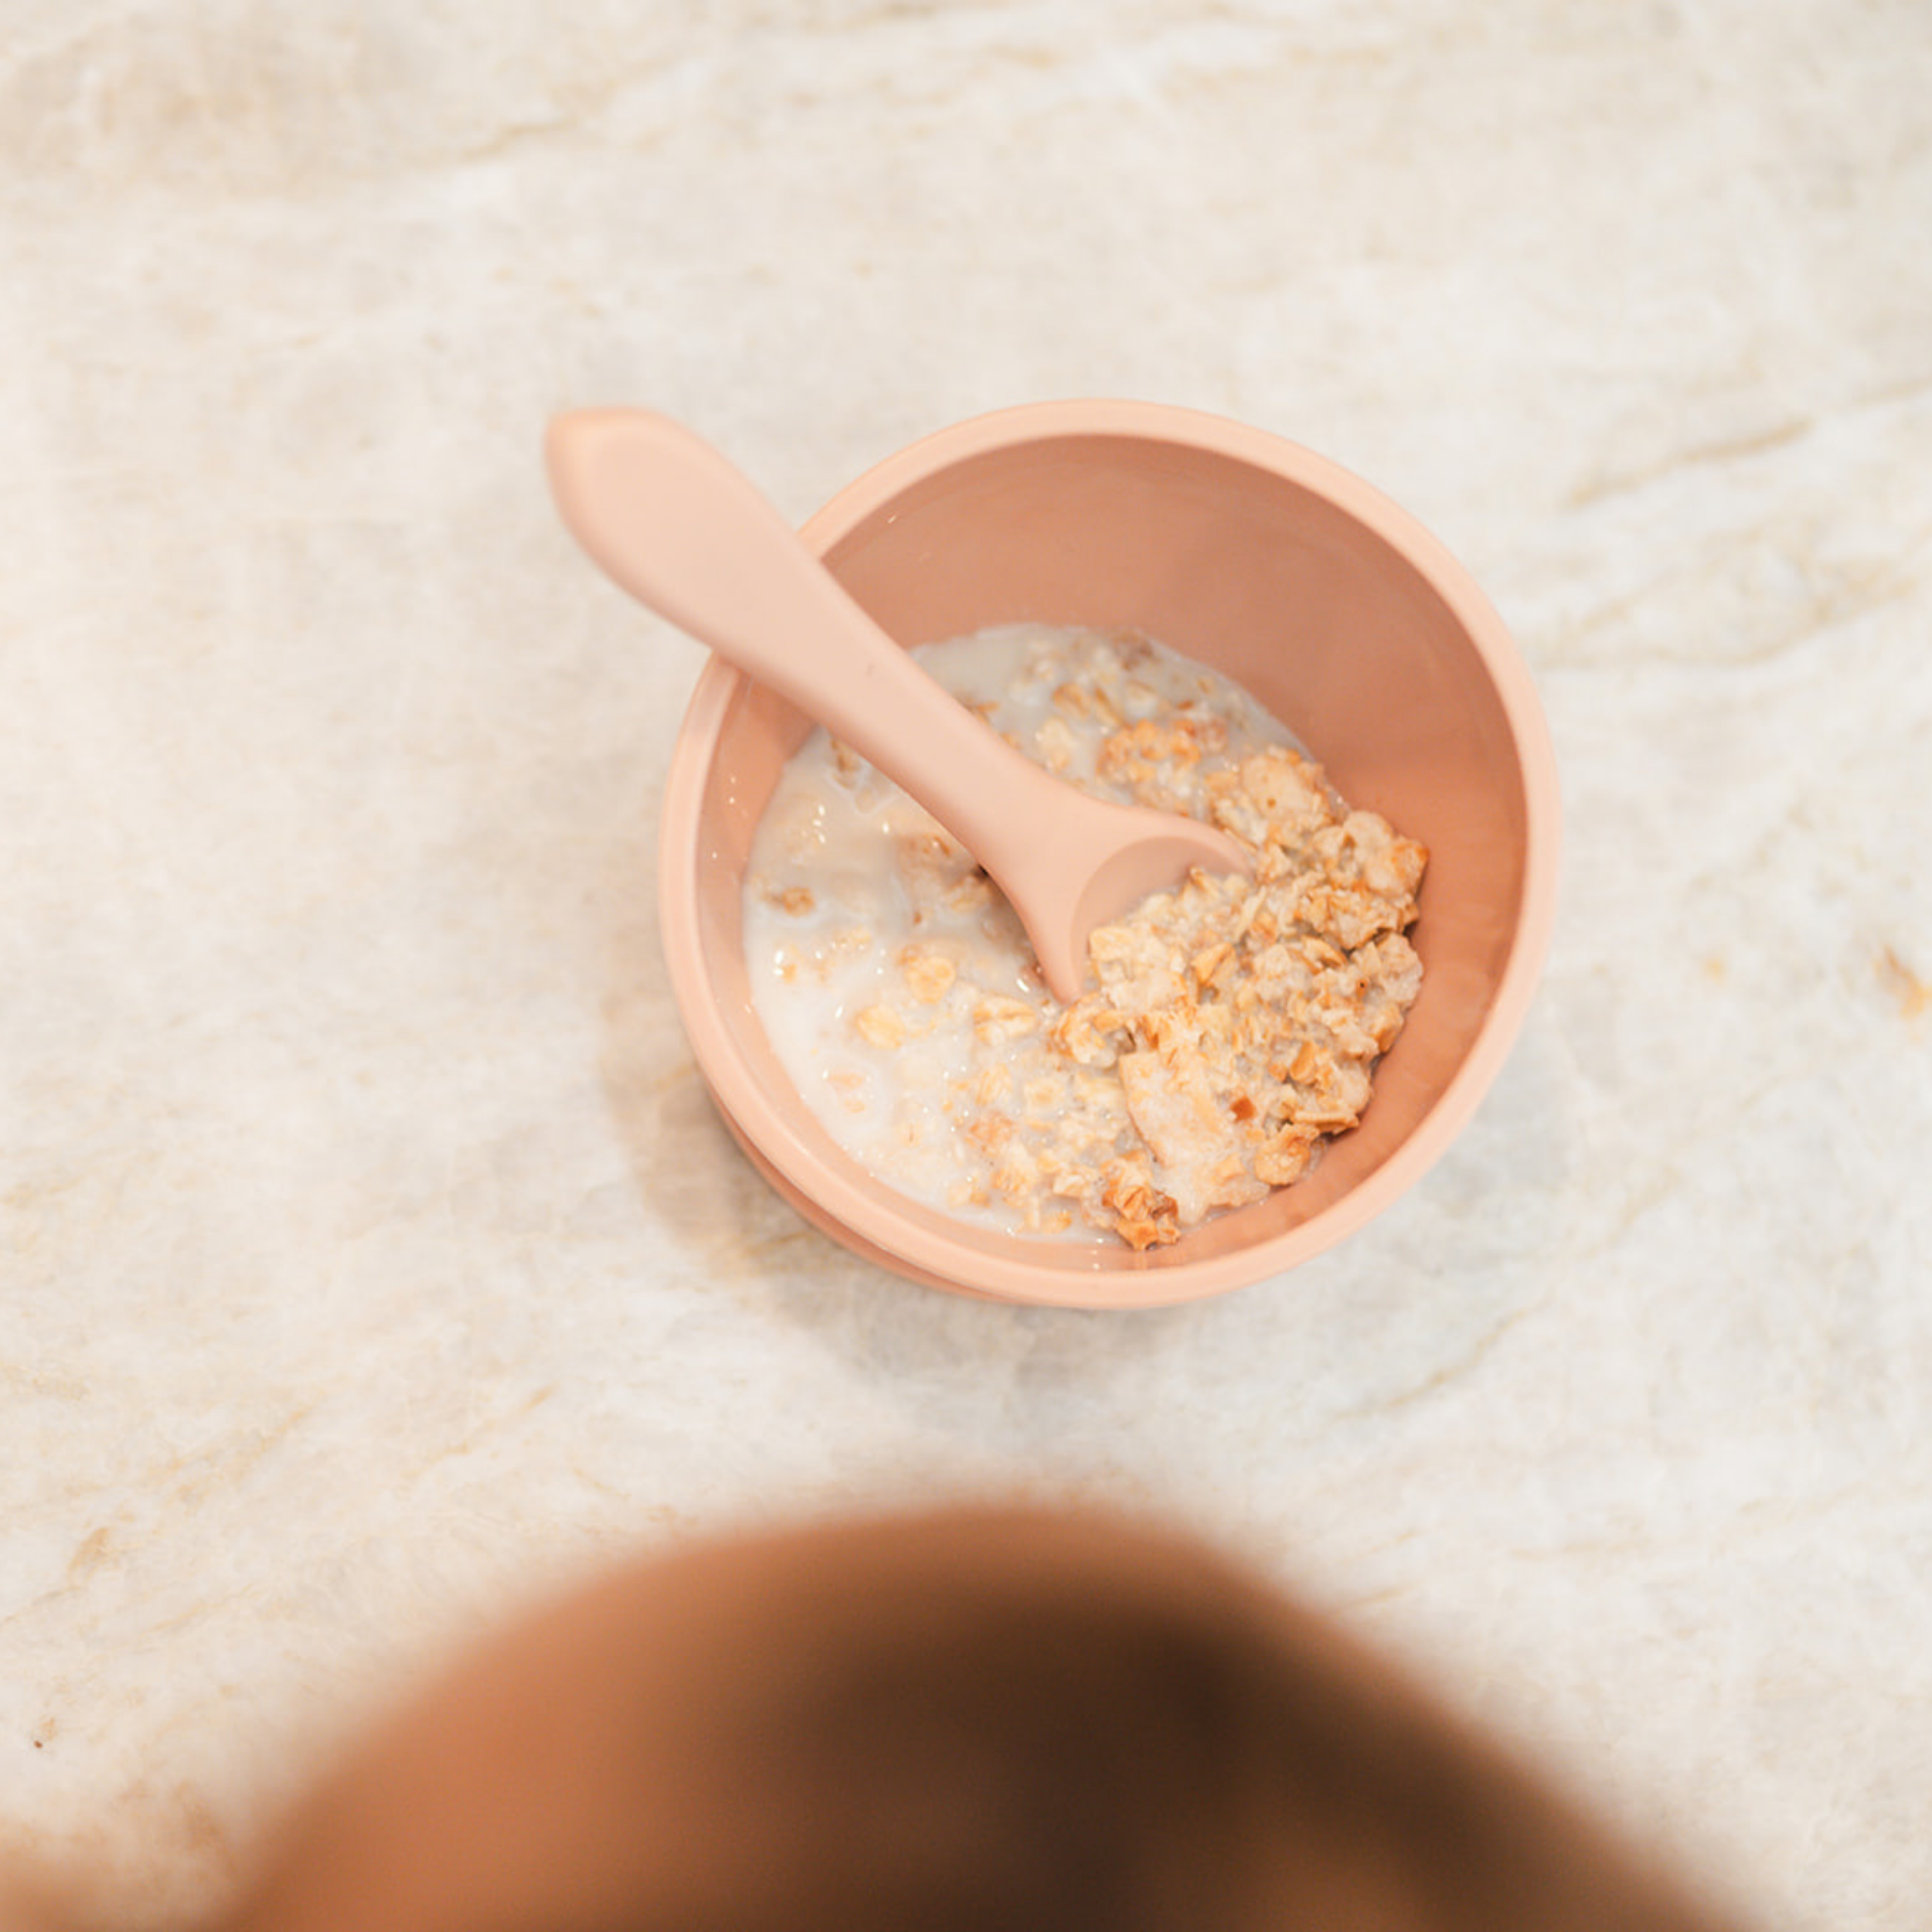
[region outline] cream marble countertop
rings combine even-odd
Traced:
[[[129,1906],[193,1904],[337,1726],[477,1619],[623,1549],[754,1515],[987,1481],[1155,1504],[1245,1547],[1784,1926],[1923,1927],[1932,1865],[1932,16],[1920,0],[822,0],[382,5],[375,0],[0,0],[0,1845],[84,1857]],[[801,518],[867,464],[931,428],[1007,402],[1100,393],[1184,402],[1282,432],[1360,471],[1423,518],[1471,567],[1515,631],[1549,709],[1567,795],[1564,894],[1544,987],[1502,1078],[1454,1151],[1383,1220],[1293,1274],[1214,1302],[1126,1319],[973,1304],[882,1276],[807,1230],[750,1172],[711,1114],[671,1002],[655,930],[653,837],[666,756],[700,653],[597,580],[555,523],[537,461],[546,417],[584,402],[648,403],[713,437]]]

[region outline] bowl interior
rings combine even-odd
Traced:
[[[666,947],[696,1051],[733,1131],[776,1184],[811,1219],[861,1251],[920,1281],[1012,1298],[1107,1305],[1170,1301],[1254,1280],[1304,1258],[1365,1220],[1416,1177],[1465,1119],[1514,1036],[1545,937],[1553,855],[1538,814],[1555,810],[1540,714],[1498,619],[1440,547],[1376,492],[1304,451],[1255,435],[1263,454],[1152,434],[1071,431],[1015,438],[920,462],[923,444],[836,498],[805,532],[862,606],[907,645],[1017,620],[1134,627],[1236,678],[1306,743],[1352,803],[1378,810],[1430,849],[1413,940],[1425,965],[1424,985],[1357,1129],[1330,1144],[1310,1178],[1141,1257],[1122,1248],[1013,1240],[918,1207],[872,1180],[830,1142],[782,1073],[753,1012],[741,943],[740,893],[752,832],[783,764],[810,727],[794,709],[715,661],[700,679],[667,798],[663,866]]]

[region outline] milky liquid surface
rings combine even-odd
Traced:
[[[780,1062],[833,1139],[870,1172],[918,1201],[1009,1232],[1104,1240],[1043,1186],[1018,1203],[988,1185],[1002,1155],[984,1143],[985,1096],[1003,1079],[1018,1109],[1080,1110],[1118,1104],[1113,1076],[1073,1064],[1043,1043],[1060,1005],[1045,988],[1024,930],[1002,896],[928,813],[819,729],[789,761],[754,835],[744,896],[744,942],[755,1009]],[[921,666],[1037,761],[1095,794],[1205,815],[1193,771],[1178,772],[1155,798],[1097,774],[1100,746],[1124,726],[1193,721],[1224,763],[1260,747],[1294,743],[1287,730],[1231,680],[1147,640],[1019,624],[918,648]]]

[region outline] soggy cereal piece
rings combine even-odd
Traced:
[[[1039,1030],[1042,1014],[1037,1007],[1015,997],[988,995],[975,1003],[971,1016],[975,1035],[983,1043],[989,1044],[1012,1041]]]
[[[1005,1103],[1013,1085],[1014,1075],[1011,1068],[997,1062],[988,1062],[980,1065],[971,1085],[972,1104],[979,1111],[1000,1107]]]
[[[1066,1097],[1067,1080],[1063,1073],[1051,1067],[1032,1073],[1024,1083],[1020,1097],[1026,1116],[1031,1121],[1043,1121],[1050,1118],[1063,1105]]]
[[[868,1044],[887,1051],[895,1051],[905,1043],[909,1030],[904,1020],[893,1009],[883,1003],[876,1003],[862,1010],[854,1017],[853,1028]]]
[[[1196,1224],[1216,1206],[1240,1205],[1268,1192],[1248,1174],[1237,1123],[1216,1094],[1206,1063],[1192,1055],[1143,1052],[1124,1056],[1118,1064],[1128,1111],[1175,1201],[1176,1219],[1182,1226]]]
[[[907,832],[896,841],[897,870],[914,911],[921,907],[957,915],[984,908],[994,900],[994,888],[964,847],[934,824],[930,828]]]
[[[1341,814],[1319,767],[1289,747],[1272,747],[1206,776],[1202,783],[1211,818],[1266,860],[1270,848],[1294,848],[1313,832],[1334,822]]]
[[[822,979],[842,964],[867,956],[875,943],[871,927],[861,925],[843,926],[832,932],[818,951],[812,963]]]
[[[1298,1122],[1281,1127],[1256,1148],[1252,1163],[1256,1178],[1270,1188],[1287,1185],[1303,1178],[1312,1166],[1321,1139],[1321,1130],[1304,1123]]]
[[[1324,827],[1309,840],[1308,849],[1316,869],[1308,875],[1295,909],[1304,923],[1350,952],[1383,934],[1400,930],[1421,875],[1427,855],[1416,841],[1398,838],[1384,820],[1372,814],[1355,811],[1338,825]]]
[[[1138,1250],[1178,1240],[1180,1229],[1174,1199],[1155,1185],[1145,1157],[1124,1158],[1111,1162],[1100,1179],[1100,1202],[1112,1219],[1113,1230]]]
[[[1073,762],[1077,750],[1077,740],[1066,720],[1050,715],[1040,725],[1034,737],[1037,760],[1055,774],[1064,775]]]
[[[1201,753],[1198,741],[1184,719],[1164,723],[1144,716],[1131,726],[1114,733],[1102,746],[1097,767],[1102,777],[1134,783],[1150,778],[1161,764],[1178,762],[1185,764],[1198,763]]]
[[[1395,931],[1358,949],[1355,960],[1364,975],[1361,1011],[1362,1022],[1379,1055],[1388,1051],[1421,989],[1422,962],[1406,936]]]
[[[1203,764],[1224,753],[1228,739],[1227,727],[1220,719],[1184,713],[1173,716],[1142,716],[1109,736],[1100,747],[1094,766],[1098,779],[1124,789],[1138,802],[1156,808],[1202,815]]]
[[[964,1126],[965,1138],[988,1155],[1000,1155],[1012,1139],[1016,1124],[1010,1115],[996,1108],[989,1108],[974,1116]]]
[[[1135,917],[1095,929],[1089,940],[1089,956],[1107,1002],[1124,1014],[1138,1014],[1172,1006],[1187,996],[1185,969],[1190,948],[1185,943],[1175,944],[1170,915],[1178,901],[1165,897],[1148,901]]]
[[[1189,969],[1197,988],[1211,988],[1218,992],[1225,991],[1237,958],[1234,944],[1230,938],[1209,937],[1189,961]]]
[[[1053,1046],[1082,1065],[1091,1067],[1112,1066],[1118,1059],[1120,1041],[1128,1036],[1124,1018],[1104,995],[1088,995],[1061,1012],[1051,1024],[1049,1036]]]
[[[998,1161],[992,1173],[991,1184],[994,1192],[1024,1211],[1031,1205],[1037,1213],[1034,1187],[1039,1175],[1037,1158],[1023,1139],[1009,1135],[1000,1145]]]
[[[865,1104],[864,1076],[852,1069],[841,1069],[832,1072],[827,1075],[827,1086],[838,1097],[838,1103],[847,1112],[855,1114],[862,1112]]]
[[[957,967],[951,959],[926,947],[910,946],[901,949],[896,959],[913,996],[924,1004],[934,1005],[942,999],[957,978]]]

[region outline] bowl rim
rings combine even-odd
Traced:
[[[788,1131],[771,1138],[753,1124],[767,1116],[760,1081],[711,1001],[697,935],[701,810],[719,736],[731,702],[750,680],[715,655],[701,669],[673,747],[662,807],[658,879],[662,943],[679,1012],[699,1066],[733,1134],[755,1145],[765,1165],[817,1209],[806,1216],[821,1226],[850,1230],[912,1279],[1000,1301],[1103,1310],[1168,1305],[1229,1291],[1284,1272],[1344,1240],[1413,1188],[1461,1132],[1500,1071],[1526,1016],[1553,934],[1560,859],[1561,801],[1553,741],[1532,677],[1499,614],[1447,547],[1393,500],[1345,468],[1274,433],[1199,410],[1155,402],[1094,398],[1021,403],[988,412],[930,433],[873,465],[841,489],[800,527],[805,540],[821,556],[910,487],[975,457],[1019,444],[1077,438],[1155,441],[1218,454],[1284,478],[1334,503],[1401,554],[1450,608],[1481,659],[1505,716],[1522,774],[1526,847],[1518,919],[1495,995],[1461,1063],[1416,1126],[1362,1182],[1294,1227],[1245,1247],[1203,1257],[1162,1260],[1103,1250],[1083,1269],[1078,1245],[1013,1241],[1012,1257],[961,1253],[971,1266],[951,1269],[928,1230],[913,1218],[936,1213],[876,1185],[863,1189]],[[1032,1247],[1059,1258],[1030,1259]]]

